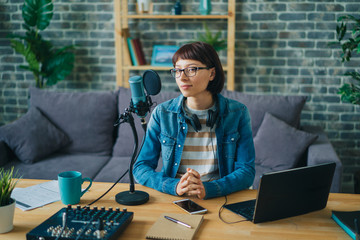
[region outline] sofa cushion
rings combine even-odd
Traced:
[[[31,107],[27,113],[14,122],[1,127],[0,128],[0,138],[4,140],[14,153],[18,159],[25,163],[32,163],[38,161],[52,153],[64,147],[70,143],[69,137],[55,126],[35,107]]]
[[[114,130],[113,125],[117,116],[117,93],[111,92],[79,92],[75,93],[63,92],[56,92],[48,90],[42,90],[35,88],[30,88],[30,104],[39,108],[51,121],[68,135],[71,141],[70,145],[64,149],[63,153],[90,153],[98,155],[111,155],[114,140],[113,136]]]
[[[67,171],[77,171],[81,172],[83,177],[88,177],[93,179],[99,171],[109,160],[111,156],[98,156],[91,154],[64,154],[56,153],[42,160],[42,161],[31,164],[24,164],[23,162],[16,160],[8,163],[3,167],[6,169],[10,169],[12,165],[19,173],[23,178],[40,179],[57,180],[57,176],[60,172]]]
[[[10,162],[9,150],[8,152],[8,147],[4,140],[0,140],[0,167],[1,167],[7,163],[9,160]]]
[[[224,90],[222,93],[225,97],[233,99],[238,101],[244,104],[248,107],[250,113],[252,126],[253,136],[255,136],[263,120],[265,113],[268,112],[274,116],[285,122],[291,126],[298,128],[300,123],[300,115],[306,100],[306,96],[285,96],[263,95],[257,95],[245,94],[240,92]]]
[[[124,123],[119,126],[118,131],[118,136],[115,143],[113,151],[113,156],[131,156],[134,146],[133,134],[130,126],[128,123]],[[119,91],[118,110],[120,114],[124,113],[126,108],[130,106],[131,97],[131,93],[130,89],[121,87],[120,86]],[[178,92],[163,91],[156,95],[151,97],[152,101],[154,104],[151,110],[157,105],[170,99],[175,98],[181,94]],[[138,137],[139,149],[144,135],[144,131],[141,125],[140,118],[135,114],[133,114]],[[149,121],[150,113],[146,117],[146,121]]]
[[[295,167],[297,163],[310,144],[316,140],[318,136],[316,135],[299,130],[292,127],[268,113],[266,113],[258,132],[254,139],[254,143],[256,155],[255,163],[274,171],[288,169]]]
[[[95,181],[104,182],[116,182],[129,168],[129,166],[131,158],[130,156],[125,156],[127,157],[112,157],[110,160],[101,170],[96,176],[93,180]],[[129,175],[128,173],[118,182],[125,183],[129,183]]]

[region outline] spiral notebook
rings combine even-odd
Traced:
[[[174,213],[163,213],[157,220],[149,230],[146,235],[146,239],[156,239],[179,240],[191,240],[194,236],[198,230],[203,220],[203,215],[178,214]],[[174,218],[187,224],[193,228],[188,228],[179,224],[173,222],[166,219],[164,216],[168,216]]]

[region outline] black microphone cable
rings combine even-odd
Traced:
[[[103,197],[110,191],[111,191],[114,186],[129,172],[129,169],[127,169],[124,173],[111,187],[103,194],[95,200],[89,204],[88,203],[85,207],[84,205],[84,209],[86,206],[89,206],[93,204],[99,200]]]

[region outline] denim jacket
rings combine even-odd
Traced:
[[[139,183],[165,193],[176,195],[176,188],[180,179],[175,177],[179,167],[184,144],[188,129],[182,110],[181,105],[184,97],[181,95],[176,98],[158,105],[154,110],[149,121],[143,145],[133,169],[135,180]],[[233,100],[224,97],[218,93],[219,109],[219,114],[215,131],[218,146],[217,153],[220,178],[209,182],[203,182],[206,193],[205,199],[226,195],[250,187],[253,182],[255,174],[255,169],[254,165],[255,153],[252,135],[250,116],[247,107],[243,104]],[[161,154],[163,164],[161,172],[155,172]]]

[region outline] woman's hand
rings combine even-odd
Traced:
[[[176,193],[180,196],[184,195],[189,196],[196,196],[200,199],[203,199],[206,195],[205,189],[202,182],[200,178],[200,174],[196,171],[192,169],[188,168],[186,173],[181,177],[180,181],[177,186],[176,191]]]

